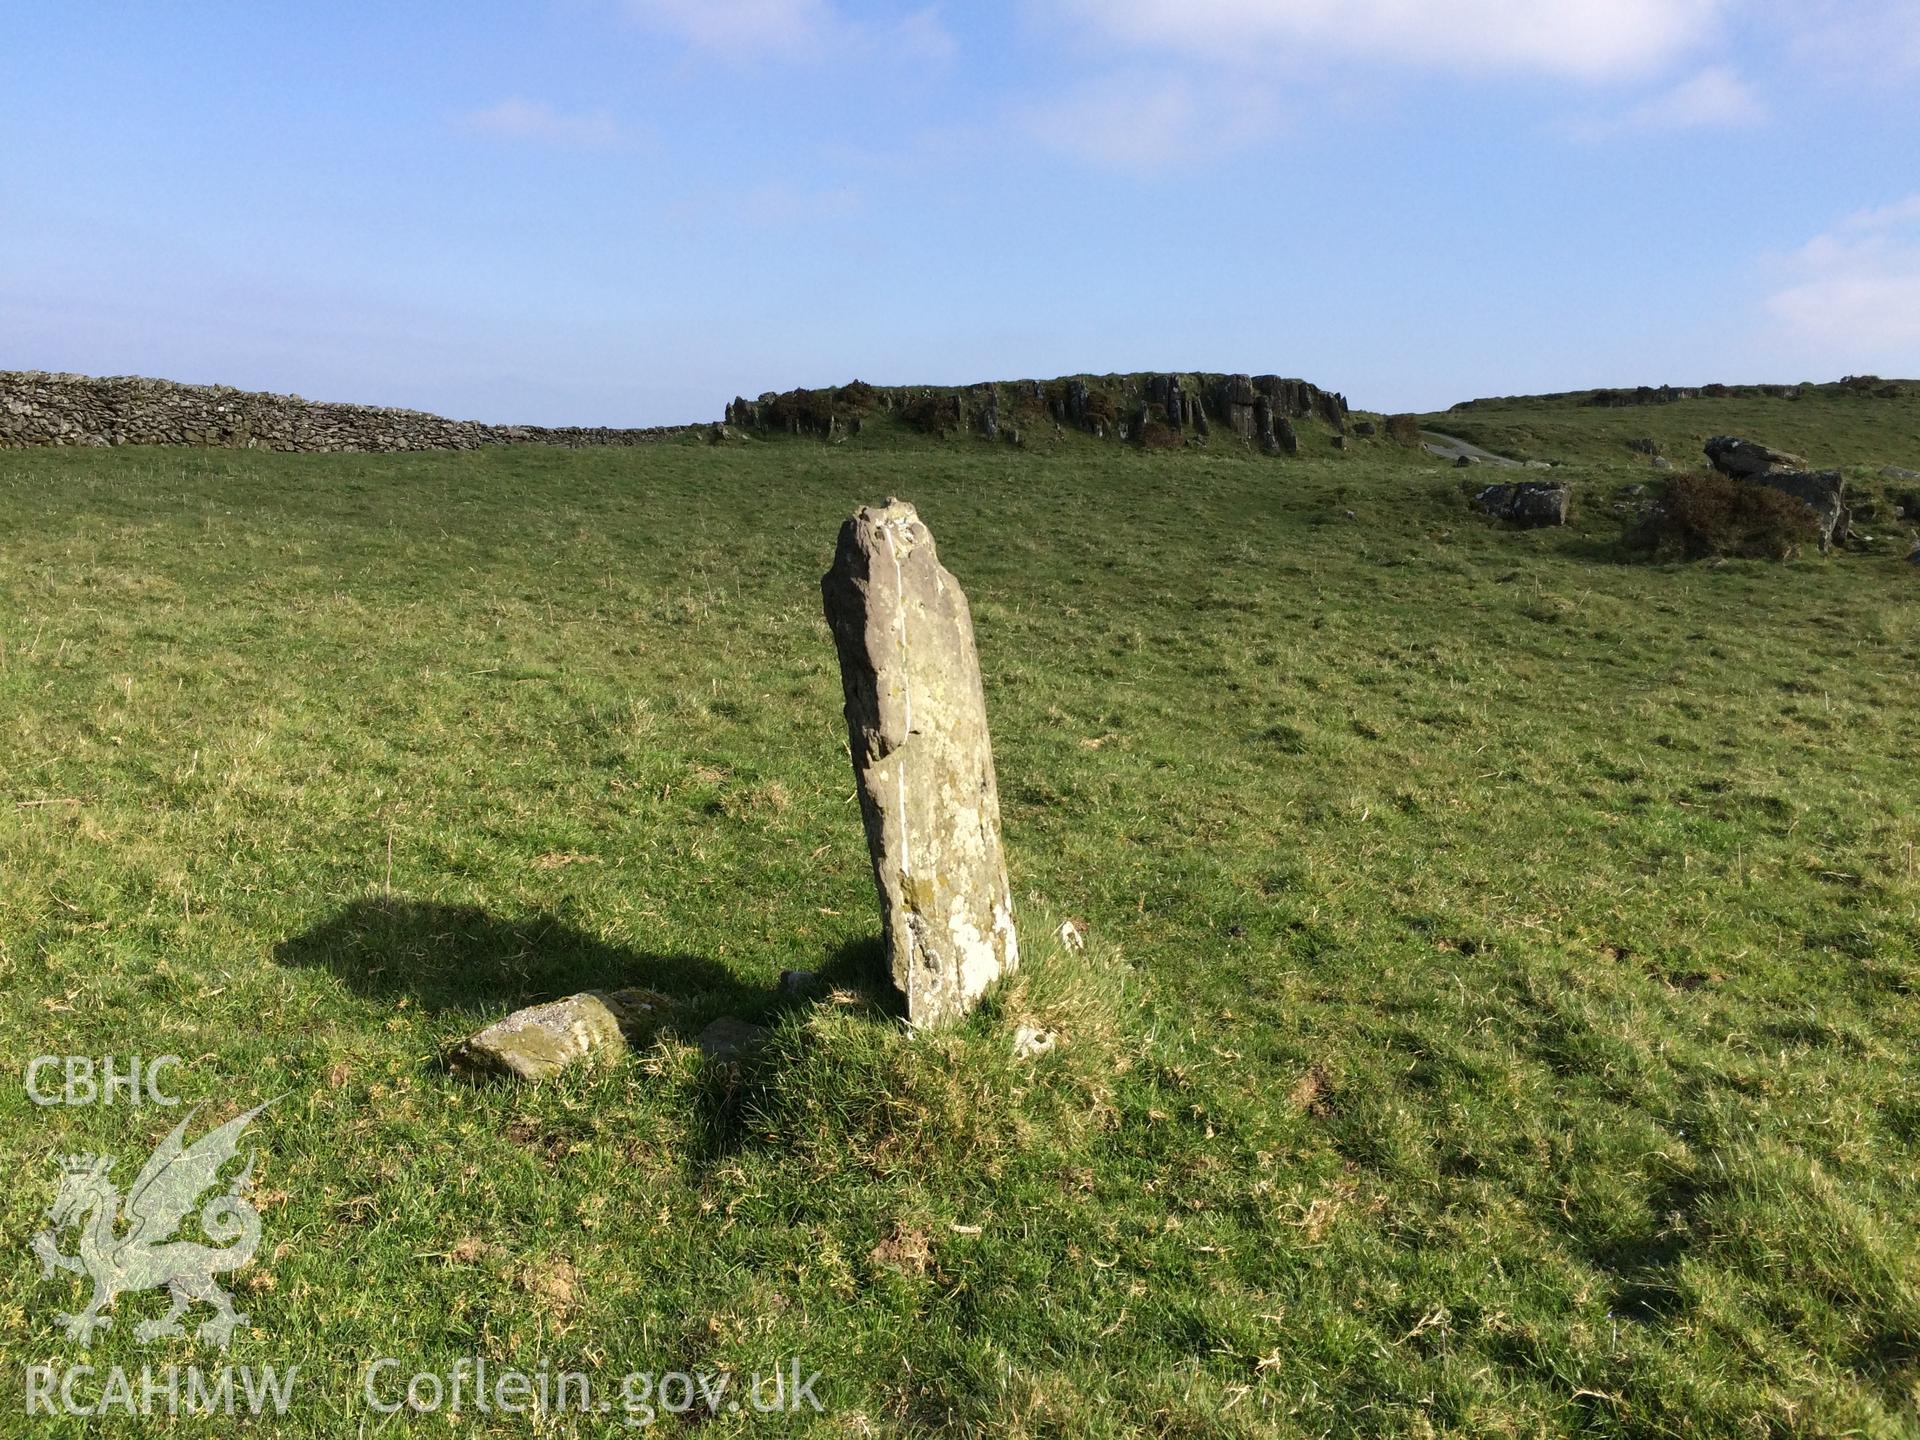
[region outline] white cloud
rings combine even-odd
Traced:
[[[829,226],[857,220],[868,212],[867,192],[852,184],[817,187],[785,181],[774,181],[744,188],[711,189],[670,202],[661,212],[667,217],[689,227],[701,227],[717,222],[775,230],[790,230],[813,226]]]
[[[490,107],[465,114],[457,119],[455,127],[466,133],[499,139],[581,149],[610,148],[623,142],[622,130],[609,112],[601,110],[586,114],[563,114],[547,103],[514,97]]]
[[[853,185],[813,189],[781,182],[773,182],[749,189],[738,196],[733,208],[743,222],[765,228],[784,229],[815,223],[850,220],[859,217],[866,209],[865,193]]]
[[[1738,0],[1054,0],[1081,25],[1128,44],[1261,64],[1308,46],[1319,56],[1388,60],[1399,64],[1449,69],[1529,71],[1596,81],[1645,75],[1684,57],[1712,35],[1716,20]]]
[[[1584,139],[1601,140],[1620,135],[1716,129],[1747,129],[1763,124],[1768,118],[1768,109],[1758,93],[1733,68],[1716,65],[1612,119],[1584,123],[1575,129]]]
[[[723,53],[808,53],[820,47],[840,22],[827,0],[629,0],[628,9],[636,18],[671,32],[696,47]]]
[[[1905,367],[1920,368],[1920,194],[1897,204],[1857,214],[1805,246],[1787,261],[1788,281],[1768,301],[1768,310],[1792,340],[1832,355],[1852,369],[1894,361]]]
[[[929,6],[906,16],[894,26],[890,35],[891,47],[905,58],[942,63],[952,60],[958,54],[958,44],[946,26],[937,6]]]
[[[1277,125],[1274,102],[1265,90],[1215,79],[1203,88],[1184,76],[1162,77],[1123,72],[1092,79],[1055,99],[1021,108],[1014,116],[1020,128],[1038,142],[1065,155],[1100,167],[1123,171],[1162,170],[1207,148],[1215,153],[1267,137]]]
[[[696,49],[724,57],[762,59],[811,60],[827,54],[886,54],[911,61],[945,62],[958,48],[936,5],[925,6],[887,24],[852,21],[829,0],[626,0],[627,11],[635,20],[674,35]]]
[[[1910,81],[1920,70],[1920,7],[1911,0],[1771,0],[1772,19],[1784,29],[1794,58],[1815,68],[1825,78],[1835,81]]]

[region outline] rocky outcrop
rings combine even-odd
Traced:
[[[1270,454],[1294,454],[1298,443],[1293,421],[1313,419],[1344,434],[1350,417],[1346,398],[1299,380],[1273,376],[1156,373],[1066,377],[1046,382],[1027,380],[956,387],[877,387],[854,382],[848,386],[735,399],[726,409],[725,424],[743,433],[807,435],[832,439],[852,433],[875,411],[895,414],[924,433],[940,436],[969,435],[990,441],[1016,443],[1025,432],[1048,423],[1103,439],[1121,439],[1148,446],[1206,443],[1218,426]]]
[[[1732,478],[1746,480],[1754,479],[1770,473],[1807,470],[1809,462],[1801,457],[1774,450],[1757,442],[1729,436],[1716,436],[1706,442],[1705,453],[1715,469]]]
[[[297,452],[391,452],[474,449],[504,444],[533,444],[575,447],[650,444],[700,432],[701,426],[645,428],[505,426],[453,420],[414,410],[314,402],[300,397],[135,377],[95,377],[37,372],[0,372],[0,448],[41,446],[190,445]]]
[[[1566,525],[1568,518],[1571,496],[1570,487],[1562,483],[1523,481],[1486,487],[1475,498],[1475,503],[1486,513],[1522,528],[1540,528]]]
[[[885,506],[861,508],[843,527],[821,591],[842,671],[846,721],[892,977],[906,999],[909,1023],[918,1026],[945,1024],[967,1013],[990,984],[1018,966],[1018,947],[1002,844],[996,783],[969,607],[957,580],[940,564],[932,537],[911,505],[892,499]]]
[[[1753,483],[1763,484],[1793,496],[1813,511],[1819,530],[1822,551],[1847,541],[1851,533],[1851,511],[1846,499],[1846,480],[1841,470],[1824,471],[1778,471],[1755,477]]]
[[[1845,475],[1840,470],[1812,471],[1804,458],[1774,450],[1757,442],[1729,436],[1717,436],[1708,441],[1704,450],[1715,469],[1735,480],[1768,486],[1797,498],[1814,513],[1823,552],[1847,540],[1851,530],[1851,512],[1847,504]]]

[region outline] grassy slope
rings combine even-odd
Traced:
[[[1911,569],[1882,557],[1668,569],[1615,565],[1592,532],[1504,534],[1464,513],[1456,479],[1381,447],[1294,464],[1069,445],[1047,456],[971,444],[915,447],[878,434],[851,444],[351,458],[149,451],[0,456],[0,1035],[7,1053],[181,1053],[181,1090],[225,1113],[281,1095],[258,1132],[267,1240],[240,1290],[257,1326],[232,1359],[304,1366],[291,1436],[388,1433],[357,1404],[358,1368],[373,1356],[625,1369],[768,1365],[792,1353],[826,1373],[824,1435],[977,1427],[1007,1434],[1881,1433],[1916,1423],[1920,874],[1913,766],[1920,627]],[[908,1040],[872,998],[874,911],[816,581],[849,507],[892,491],[917,500],[975,601],[1029,968],[959,1034]],[[111,1149],[123,1184],[174,1113],[36,1109],[0,1087],[0,1210],[18,1262],[0,1272],[4,1368],[74,1356],[52,1327],[78,1282],[40,1280],[23,1247],[52,1191],[54,1151]],[[443,1045],[516,1004],[609,982],[654,985],[679,1007],[645,1053],[540,1089],[466,1089],[437,1065]],[[772,1019],[777,1044],[740,1076],[700,1065],[683,1038],[722,1011]],[[778,971],[825,965],[845,1003],[780,1009]],[[131,1343],[132,1297],[94,1362],[188,1361],[191,1347]],[[1057,1024],[1064,1047],[1029,1069],[1007,1057],[1014,1023]],[[1089,926],[1084,958],[1048,939],[1069,914]],[[524,1434],[523,1423],[469,1414],[467,1434]]]
[[[1745,436],[1806,457],[1818,467],[1849,467],[1869,476],[1888,465],[1920,470],[1920,386],[1891,399],[1853,393],[1836,386],[1808,387],[1801,401],[1732,397],[1695,399],[1671,404],[1607,408],[1578,405],[1568,397],[1520,397],[1422,417],[1427,426],[1517,458],[1621,462],[1628,460],[1627,441],[1652,437],[1679,466],[1703,467],[1702,446],[1709,437],[1725,434]]]

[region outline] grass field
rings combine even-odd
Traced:
[[[1919,576],[1894,553],[1708,568],[1620,564],[1607,495],[1647,474],[1600,442],[1580,452],[1581,523],[1563,532],[1507,533],[1468,512],[1458,477],[1381,443],[1295,463],[1071,444],[1048,453],[870,435],[856,442],[353,458],[140,450],[0,454],[0,1036],[17,1078],[29,1055],[181,1055],[172,1085],[220,1120],[273,1098],[252,1134],[265,1240],[234,1290],[252,1320],[227,1362],[301,1367],[293,1409],[254,1434],[627,1434],[626,1417],[382,1416],[362,1402],[363,1367],[392,1356],[411,1374],[474,1356],[530,1371],[819,1370],[823,1414],[782,1421],[723,1411],[701,1434],[1896,1436],[1920,1428]],[[1027,966],[953,1034],[907,1036],[877,980],[877,917],[817,582],[843,517],[890,492],[915,501],[974,601]],[[85,1298],[77,1276],[44,1279],[28,1250],[67,1151],[107,1151],[124,1186],[179,1111],[35,1107],[17,1079],[0,1089],[0,1208],[13,1261],[0,1268],[0,1434],[208,1434],[208,1422],[25,1417],[18,1388],[27,1365],[216,1363],[191,1341],[134,1342],[160,1297],[128,1295],[84,1354],[54,1323]],[[540,1088],[470,1087],[445,1073],[446,1046],[521,1003],[609,984],[650,986],[674,1002],[653,1044]],[[765,1021],[774,1043],[739,1069],[702,1061],[688,1039],[720,1013]],[[1062,1032],[1055,1054],[1016,1063],[1010,1034],[1028,1020]],[[784,968],[824,970],[820,1004],[778,998]],[[1053,938],[1069,916],[1085,924],[1084,955]]]
[[[1855,480],[1868,481],[1887,465],[1920,470],[1920,386],[1907,386],[1893,398],[1854,393],[1839,385],[1806,386],[1801,400],[1789,400],[1739,395],[1605,409],[1579,403],[1576,396],[1528,397],[1477,402],[1473,407],[1422,417],[1429,426],[1515,458],[1538,458],[1561,462],[1630,462],[1629,441],[1651,439],[1680,467],[1703,467],[1702,447],[1709,437],[1726,434],[1753,438],[1807,459],[1818,468],[1846,468]]]

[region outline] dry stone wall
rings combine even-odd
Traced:
[[[97,377],[37,372],[0,372],[0,449],[35,446],[196,445],[298,452],[386,452],[471,449],[502,444],[536,444],[570,447],[639,445],[672,439],[707,427],[693,426],[640,428],[510,426],[451,420],[419,411],[358,405],[311,402],[300,397],[134,377]]]

